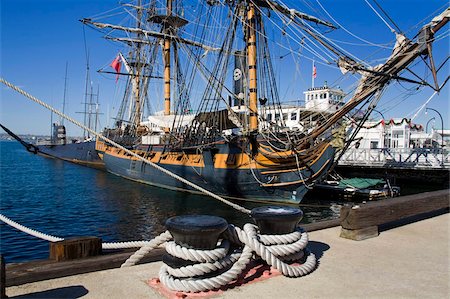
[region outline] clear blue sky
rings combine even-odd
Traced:
[[[86,64],[83,36],[83,25],[77,20],[105,12],[118,6],[118,1],[102,0],[39,0],[1,0],[1,61],[0,68],[2,77],[42,100],[61,110],[64,87],[65,63],[69,63],[68,76],[66,113],[79,120],[83,119],[82,115],[75,113],[83,110]],[[320,0],[320,2],[341,25],[358,36],[376,44],[390,43],[394,38],[390,31],[368,6],[364,0]],[[50,112],[18,94],[1,85],[0,122],[17,133],[48,134],[50,129]],[[106,109],[112,109],[115,89],[115,75],[96,74],[95,70],[109,64],[114,58],[121,46],[102,39],[100,33],[86,27],[85,32],[90,55],[91,79],[95,86],[99,85],[101,110],[104,114],[101,119],[102,125],[106,125],[106,116],[113,114]],[[405,31],[418,24],[424,24],[432,13],[446,5],[448,1],[428,0],[399,0],[395,1],[377,0],[401,29]],[[398,93],[402,92],[402,86],[394,85],[386,95],[378,109],[388,118],[407,116],[424,102],[433,92],[426,88],[406,99],[399,100]],[[311,73],[310,60],[306,59],[301,64],[302,73],[297,82],[292,82],[297,88],[279,93],[289,99],[302,98],[302,92],[311,85]],[[337,32],[333,37],[340,41],[349,42],[339,44],[360,58],[370,57],[379,48],[354,45],[363,43],[353,38],[344,32]],[[431,101],[428,106],[439,110],[444,118],[444,127],[448,128],[449,104],[448,85],[442,93]],[[335,69],[318,63],[316,85],[320,85],[324,81],[335,82],[340,75]],[[296,3],[294,7],[299,8],[310,2],[314,7],[308,12],[330,20],[326,13],[317,6],[316,0],[301,1],[285,0],[286,4]],[[438,62],[449,54],[448,36],[437,45],[434,54]],[[435,115],[431,112],[427,115],[421,114],[415,121],[422,124]],[[68,124],[68,133],[72,136],[81,134],[79,129]],[[288,74],[283,74],[281,81],[293,78]],[[279,60],[276,69],[283,69],[283,61]],[[441,79],[449,74],[447,67]],[[280,50],[276,55],[282,55],[285,50]],[[386,57],[386,51],[381,56],[378,52],[378,57]],[[448,31],[448,25],[441,32]],[[435,126],[440,129],[440,121]],[[310,59],[312,54],[305,53]],[[417,30],[417,26],[408,36]]]

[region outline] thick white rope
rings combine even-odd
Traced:
[[[230,224],[228,230],[224,233],[224,238],[230,238],[230,242],[237,244],[244,244],[244,248],[242,254],[236,251],[221,258],[212,263],[203,262],[203,263],[186,266],[175,269],[166,265],[161,268],[159,277],[162,283],[171,290],[186,292],[198,292],[218,289],[223,286],[232,282],[238,277],[251,261],[251,257],[254,252],[269,264],[280,271],[284,275],[292,277],[297,277],[305,275],[314,270],[316,266],[316,260],[314,254],[307,252],[308,255],[304,264],[298,265],[288,265],[283,261],[298,261],[304,257],[305,253],[304,249],[308,242],[308,238],[307,233],[300,230],[286,235],[257,235],[257,226],[251,224],[246,224],[243,230]],[[187,260],[195,260],[191,257],[197,255],[196,250],[189,248],[189,254],[184,257],[182,255],[187,252],[178,247],[177,257]],[[205,278],[201,276],[223,269],[231,264],[236,258],[237,260],[230,269],[216,276]],[[211,256],[216,249],[211,250],[198,250],[202,256]],[[265,242],[272,245],[268,246],[261,242],[261,238]]]
[[[151,241],[129,241],[127,242],[114,242],[102,243],[102,249],[121,249],[136,248],[140,248],[150,244]]]
[[[162,244],[172,239],[172,236],[169,231],[166,231],[161,234],[153,239],[147,244],[141,248],[128,258],[121,266],[121,268],[133,266],[149,253],[152,250],[156,248]]]
[[[61,241],[65,239],[45,234],[35,230],[26,227],[10,219],[2,214],[0,214],[0,220],[9,225],[19,230],[28,234],[47,241],[54,242]]]
[[[294,277],[298,277],[303,276],[313,271],[316,265],[316,259],[314,254],[312,253],[309,254],[304,264],[298,265],[289,265],[285,263],[274,255],[266,246],[258,241],[257,236],[257,226],[248,223],[244,225],[243,231],[239,227],[235,227],[236,232],[240,240],[254,250],[256,253],[258,255],[270,265],[278,270],[286,276]]]
[[[98,138],[103,140],[120,149],[124,151],[139,160],[151,166],[175,179],[199,191],[232,207],[237,210],[246,214],[250,214],[250,210],[233,203],[209,191],[166,169],[156,164],[145,158],[140,156],[126,148],[106,137],[96,132],[70,117],[62,113],[44,102],[29,94],[23,90],[2,78],[0,78],[0,82],[21,94],[42,106],[48,109],[59,116],[71,122],[89,132]]]
[[[212,250],[202,250],[190,249],[179,245],[172,241],[166,243],[166,252],[176,257],[191,261],[204,263],[209,262],[213,262],[219,259],[224,258],[229,250],[229,243],[227,240],[223,240],[219,246]]]
[[[167,265],[167,272],[171,275],[180,278],[184,278],[198,276],[203,275],[219,270],[223,269],[229,266],[234,263],[241,257],[242,251],[236,250],[231,254],[226,256],[218,260],[213,263],[200,263],[192,265],[182,267],[178,268],[173,268]]]
[[[222,286],[230,283],[238,278],[238,277],[247,266],[253,256],[253,251],[249,246],[245,246],[240,257],[229,270],[214,277],[202,279],[181,279],[170,276],[167,270],[167,266],[163,265],[160,270],[159,277],[163,284],[170,289],[185,292],[197,292],[218,289]]]
[[[38,238],[44,240],[51,242],[56,242],[65,240],[62,238],[46,234],[24,226],[14,221],[2,214],[0,214],[0,220],[9,225],[23,232]],[[129,241],[127,242],[120,242],[102,243],[102,249],[120,249],[135,248],[139,248],[151,244],[152,241]]]

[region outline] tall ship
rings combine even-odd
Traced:
[[[409,80],[400,76],[400,72],[420,56],[432,59],[430,47],[435,29],[439,29],[448,21],[449,13],[448,9],[421,30],[416,40],[410,40],[401,33],[396,33],[397,41],[392,54],[385,63],[376,67],[370,67],[353,58],[326,38],[324,32],[336,29],[333,24],[271,0],[185,1],[168,0],[160,7],[157,1],[124,5],[128,13],[133,10],[133,24],[128,26],[99,22],[90,18],[81,20],[85,24],[103,31],[106,38],[129,46],[127,51],[118,55],[111,65],[127,83],[122,104],[116,119],[116,127],[104,131],[105,136],[131,150],[136,154],[210,191],[229,199],[265,202],[299,203],[314,183],[327,175],[334,162],[335,155],[345,149],[351,139],[345,132],[346,123],[358,115],[358,121],[364,122],[379,100],[384,89],[391,80]],[[334,60],[343,73],[353,73],[361,77],[354,93],[344,103],[344,94],[332,92],[325,86],[322,93],[315,93],[334,104],[334,109],[298,116],[299,126],[295,129],[288,128],[286,114],[280,97],[271,49],[284,45],[271,43],[269,37],[275,34],[267,29],[271,24],[283,34],[291,27],[305,39],[314,41],[335,56]],[[195,192],[192,188],[104,141],[97,140],[96,148],[108,171],[128,179],[168,189]],[[163,102],[163,109],[144,118],[150,106]],[[357,108],[363,104],[369,106],[362,115]]]

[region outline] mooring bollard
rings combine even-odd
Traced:
[[[255,208],[251,210],[251,215],[254,220],[259,228],[261,234],[274,235],[288,234],[294,232],[297,228],[298,223],[300,222],[303,217],[303,213],[301,209],[289,207],[269,206],[261,207]]]
[[[185,216],[177,216],[169,218],[166,222],[166,227],[172,235],[176,244],[185,247],[195,249],[212,249],[216,248],[219,237],[227,228],[228,224],[226,220],[220,217],[205,215],[187,215]]]
[[[302,233],[300,229],[297,227],[303,216],[303,212],[300,209],[291,207],[268,206],[251,209],[251,215],[259,228],[259,239],[261,243],[265,245],[268,250],[278,258],[283,261],[290,262],[301,262],[305,257],[305,253],[304,248],[306,247],[308,240],[306,233]]]
[[[177,216],[169,218],[166,222],[166,227],[172,235],[174,242],[182,247],[197,250],[211,250],[216,248],[219,237],[227,228],[228,224],[225,219],[219,217],[204,215],[187,215],[185,216]],[[165,264],[173,268],[177,268],[195,264],[196,262],[187,260],[174,256],[169,253],[164,254],[162,259]]]
[[[249,223],[245,224],[242,229],[233,225],[228,225],[224,219],[214,216],[198,215],[173,217],[167,220],[166,227],[175,240],[166,242],[166,254],[163,258],[164,265],[160,269],[159,280],[152,282],[156,284],[160,283],[172,292],[196,292],[216,290],[231,283],[240,281],[249,271],[248,267],[257,256],[284,275],[292,277],[298,277],[306,275],[315,269],[316,261],[314,254],[304,250],[308,242],[307,233],[296,227],[304,214],[300,209],[280,207],[264,207],[251,210],[251,214],[260,227]]]

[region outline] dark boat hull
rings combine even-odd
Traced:
[[[235,167],[219,162],[228,159],[219,157],[227,154],[229,150],[227,144],[219,146],[218,153],[214,154],[210,151],[202,152],[203,165],[199,167],[183,164],[181,158],[178,164],[175,159],[166,162],[161,159],[157,164],[170,171],[210,191],[227,198],[239,200],[262,202],[273,202],[298,204],[309,189],[306,185],[312,181],[305,182],[305,178],[313,177],[314,180],[323,176],[332,164],[334,155],[334,148],[327,146],[308,168],[303,168],[300,172],[296,171],[270,171],[274,168],[260,167],[253,169],[251,165],[247,167],[243,166]],[[143,183],[168,189],[200,193],[189,186],[165,174],[144,162],[126,155],[119,155],[106,151],[100,154],[104,161],[107,170],[112,173],[125,178]]]
[[[104,164],[98,155],[97,151],[95,149],[95,141],[85,141],[87,142],[73,143],[64,144],[56,145],[37,145],[37,154],[41,155],[46,157],[59,159],[70,162],[82,165],[100,169],[104,168]]]

